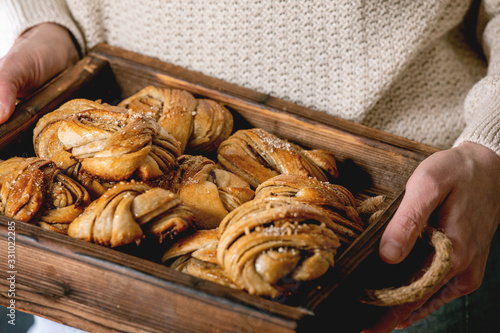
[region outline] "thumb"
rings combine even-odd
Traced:
[[[441,203],[443,199],[439,187],[438,183],[427,177],[422,177],[415,173],[408,181],[405,193],[400,205],[392,219],[388,224],[380,240],[379,255],[386,262],[390,264],[395,264],[400,262],[407,257],[428,221],[432,213]]]
[[[51,78],[78,60],[78,53],[70,34],[67,29],[52,23],[42,23],[24,32],[15,42],[11,48],[4,57],[0,59],[0,123],[5,122],[14,111],[16,98],[25,96]]]
[[[18,89],[14,85],[7,82],[0,77],[0,124],[6,122],[13,113],[15,108],[16,102],[16,97],[18,93]]]
[[[34,69],[36,64],[31,54],[32,53],[24,54],[20,51],[26,43],[22,40],[14,45],[4,57],[0,59],[0,124],[6,122],[15,110],[16,100],[21,94],[25,90],[29,89],[29,83],[33,81],[33,72],[37,72]]]

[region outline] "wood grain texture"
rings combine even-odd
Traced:
[[[386,196],[386,210],[337,261],[336,265],[326,276],[312,284],[302,284],[296,294],[274,300],[253,296],[174,271],[160,264],[118,251],[46,231],[26,223],[16,222],[16,261],[18,268],[16,283],[16,303],[19,309],[92,332],[165,332],[254,331],[291,332],[321,328],[323,322],[331,319],[330,304],[348,303],[357,309],[356,294],[363,286],[363,277],[356,273],[372,256],[387,222],[395,212],[407,179],[418,164],[437,149],[350,122],[279,99],[147,57],[106,45],[101,43],[77,64],[18,105],[15,116],[0,128],[1,159],[20,151],[15,140],[31,141],[32,129],[40,117],[71,98],[102,99],[112,105],[148,85],[184,89],[199,97],[210,98],[224,103],[233,113],[236,128],[259,127],[305,147],[328,149],[336,155],[342,176],[335,181],[351,190],[359,202],[367,197],[380,194]],[[3,259],[7,243],[7,218],[0,216],[0,243]],[[361,325],[350,324],[349,309],[346,305],[343,313],[337,309],[340,319],[345,321],[344,331]],[[0,277],[2,288],[7,287],[5,260],[1,260]],[[0,303],[7,304],[8,298],[2,293]]]

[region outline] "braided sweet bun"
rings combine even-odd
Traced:
[[[35,221],[42,227],[63,233],[66,233],[67,225],[83,212],[90,203],[90,196],[84,187],[74,180],[61,172],[54,162],[36,157],[26,158],[15,157],[0,163],[2,177],[0,193],[0,211],[6,216],[25,222]],[[6,171],[7,166],[11,171]]]
[[[179,169],[182,173],[179,182],[178,193],[183,203],[190,208],[195,217],[194,222],[198,229],[209,229],[216,228],[224,217],[231,211],[245,202],[253,198],[254,192],[248,183],[237,176],[221,168],[208,158],[198,155],[184,155],[178,159]]]
[[[244,179],[255,188],[264,181],[280,174],[290,174],[314,177],[321,181],[328,181],[327,173],[334,178],[338,176],[335,159],[332,153],[325,150],[308,151],[292,143],[282,139],[260,128],[240,130],[221,143],[218,149],[218,161],[221,166]]]
[[[188,146],[190,154],[198,153],[202,154],[211,152],[217,149],[218,145],[231,134],[233,126],[233,119],[231,114],[221,103],[208,99],[196,99],[193,95],[186,91],[178,89],[159,88],[148,86],[120,102],[118,106],[123,107],[135,113],[155,119],[159,125],[169,132],[180,142],[181,151],[183,154]]]
[[[80,112],[60,122],[58,136],[65,149],[69,151],[73,157],[80,161],[84,170],[95,176],[107,180],[114,181],[129,180],[133,175],[142,180],[149,180],[160,176],[174,168],[176,164],[176,159],[180,154],[180,146],[173,136],[158,125],[153,119],[135,116],[126,113],[95,109]]]
[[[198,105],[195,113],[193,130],[188,145],[188,149],[191,154],[207,154],[216,151],[221,142],[228,138],[233,130],[233,118],[231,113],[222,104],[210,99],[198,99]]]
[[[178,240],[165,252],[161,260],[165,264],[169,267],[178,271],[229,287],[236,288],[221,268],[217,261],[216,252],[218,240],[218,233],[217,229],[210,229],[208,230],[198,230],[192,234]]]
[[[275,297],[287,292],[289,288],[293,285],[292,281],[306,281],[315,279],[323,275],[328,269],[334,265],[334,258],[340,243],[338,238],[334,231],[334,225],[330,218],[320,209],[312,205],[301,203],[292,199],[281,197],[269,197],[260,199],[254,199],[240,206],[231,212],[224,218],[219,227],[219,241],[217,249],[217,260],[227,275],[238,287],[256,295]]]
[[[255,199],[267,197],[280,197],[291,198],[297,201],[317,206],[325,212],[333,221],[333,229],[338,236],[342,244],[342,250],[346,249],[364,230],[364,224],[357,211],[357,206],[354,198],[350,191],[342,186],[320,181],[315,178],[296,175],[287,175],[283,174],[272,178],[262,183],[256,190]]]
[[[184,151],[193,128],[193,118],[197,104],[197,102],[193,95],[186,91],[177,89],[164,89],[148,86],[126,99],[120,102],[118,106],[131,110],[131,112],[149,117],[155,119],[159,125],[172,135],[180,144],[180,151]]]
[[[56,163],[56,165],[62,169],[66,169],[76,162],[72,157],[70,153],[65,150],[58,136],[58,130],[62,120],[66,119],[79,112],[91,109],[101,109],[116,112],[126,112],[126,110],[105,104],[101,104],[100,101],[93,101],[86,99],[72,99],[51,112],[44,115],[37,123],[33,132],[33,145],[36,156],[44,159],[51,160]]]
[[[132,181],[130,182],[121,182],[105,192],[99,199],[93,201],[82,214],[69,225],[68,232],[69,236],[106,246],[116,247],[126,245],[134,242],[139,243],[145,237],[156,237],[160,243],[167,237],[174,238],[180,233],[192,227],[192,214],[181,202],[178,196],[171,192],[160,188],[154,188],[139,182]]]

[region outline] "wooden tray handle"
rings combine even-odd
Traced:
[[[434,247],[435,253],[431,263],[427,270],[421,278],[408,285],[396,288],[391,287],[375,290],[365,290],[364,294],[360,299],[361,302],[372,305],[379,306],[394,306],[417,301],[429,294],[437,285],[439,285],[451,268],[451,258],[453,250],[451,241],[445,234],[433,228],[427,228],[425,232],[429,233],[430,239],[430,244]]]

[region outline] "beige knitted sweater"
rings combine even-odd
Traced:
[[[149,0],[3,0],[0,5],[1,34],[11,42],[27,28],[44,21],[54,22],[68,27],[84,53],[97,43],[102,42],[144,54],[337,116],[441,148],[447,148],[465,141],[479,142],[500,154],[500,18],[498,1],[485,1],[479,6],[468,1],[450,0],[417,1],[413,0],[349,0],[287,1],[265,0],[244,1],[226,0]]]

